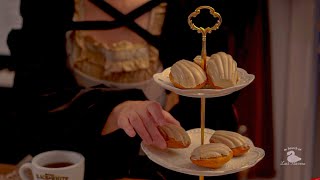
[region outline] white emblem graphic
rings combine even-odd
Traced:
[[[295,163],[301,160],[301,158],[295,155],[295,152],[291,150],[292,151],[287,152],[288,157],[287,158],[288,162],[293,163]]]
[[[300,165],[306,165],[304,164],[306,163],[302,162],[302,158],[296,155],[296,151],[299,154],[301,154],[302,149],[297,147],[287,147],[289,148],[285,148],[284,151],[285,152],[287,157],[286,158],[287,161],[283,160],[281,161],[280,165],[288,166],[289,165],[294,165],[294,166],[298,165],[302,166]]]

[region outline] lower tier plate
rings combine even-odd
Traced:
[[[219,176],[239,172],[254,166],[266,155],[263,149],[254,146],[251,140],[248,139],[250,145],[250,149],[247,153],[242,156],[238,157],[234,157],[222,167],[217,169],[212,169],[198,166],[193,164],[190,160],[190,155],[194,148],[198,147],[201,143],[201,130],[202,129],[198,128],[187,131],[191,139],[191,144],[188,148],[182,149],[169,149],[163,150],[150,146],[141,143],[142,150],[145,152],[149,159],[158,164],[168,169],[178,172],[191,175],[200,176]],[[209,143],[210,138],[215,131],[210,129],[205,129],[204,138],[204,142],[205,144]]]

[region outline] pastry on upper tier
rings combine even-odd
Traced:
[[[211,136],[210,141],[210,143],[222,143],[228,146],[233,152],[233,156],[240,156],[246,153],[250,148],[250,147],[246,138],[240,134],[235,132],[228,131],[222,130],[218,130]]]
[[[233,153],[231,149],[227,146],[221,143],[216,143],[212,144],[205,144],[195,148],[191,154],[190,160],[196,165],[211,168],[219,168],[229,161],[233,156]]]
[[[198,55],[193,59],[194,63],[195,63],[199,65],[201,68],[202,58],[200,55]],[[206,57],[206,61],[211,58],[207,56]]]
[[[215,88],[222,88],[220,89],[231,87],[237,84],[238,79],[237,62],[233,60],[232,56],[223,52],[219,52],[217,53],[212,55],[208,61],[207,59],[207,64],[206,71],[208,78],[209,83]]]
[[[201,88],[206,84],[207,80],[206,74],[202,68],[200,66],[193,62],[186,60],[180,60],[174,64],[171,68],[171,71],[169,76],[171,81],[175,87],[183,89],[197,89]]]
[[[158,127],[158,128],[161,134],[164,138],[166,141],[168,149],[169,148],[186,148],[191,144],[191,140],[189,136],[185,130],[180,126],[179,126],[172,124],[167,124],[163,125]]]

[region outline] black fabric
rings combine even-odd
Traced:
[[[14,63],[10,55],[0,55],[0,70],[5,69],[14,70]]]
[[[155,0],[146,3],[146,4],[139,7],[127,15],[125,15],[116,9],[106,2],[102,0],[89,0],[92,2],[98,7],[108,14],[115,18],[120,20],[121,21],[125,22],[125,26],[127,27],[137,34],[145,39],[148,43],[157,48],[159,48],[159,39],[158,37],[153,35],[146,30],[141,27],[136,23],[135,24],[134,19],[145,13],[146,11],[150,10],[157,5],[161,3],[161,1]]]
[[[125,15],[120,12],[105,1],[91,0],[96,6],[104,11],[109,14],[109,13],[117,20],[109,21],[82,21],[72,22],[67,26],[67,30],[106,30],[113,29],[125,26],[132,30],[145,39],[149,43],[155,47],[159,48],[159,38],[151,34],[147,31],[142,28],[134,22],[135,19],[147,12],[151,10],[162,2],[162,0],[153,0],[149,1]]]
[[[69,26],[67,26],[67,30],[106,30],[118,28],[124,26],[126,26],[140,16],[149,11],[161,3],[161,1],[154,0],[146,3],[132,11],[129,14],[125,15],[121,18],[111,21],[81,21],[71,22]],[[111,5],[104,1],[101,2],[97,1],[96,5],[100,8],[104,7],[104,11],[109,13],[109,9],[115,10]],[[149,41],[148,38],[151,35],[145,36],[144,37],[142,33],[136,33],[142,36],[147,40],[145,41]],[[103,4],[104,6],[100,7],[99,4]],[[105,2],[107,5],[105,8]],[[117,9],[116,12],[118,12]],[[134,30],[136,29],[131,29]]]
[[[222,97],[216,98],[214,100],[210,98],[206,98],[206,102],[205,127],[208,128],[218,130],[222,130],[237,131],[238,127],[237,123],[237,118],[235,115],[232,105],[238,97],[239,93],[240,92],[236,92],[226,97]],[[179,105],[174,107],[171,111],[171,114],[180,121],[182,126],[187,130],[195,128],[200,128],[201,103],[200,98],[196,98],[180,97],[179,100]]]
[[[134,22],[134,20],[145,13],[150,11],[164,1],[160,0],[153,0],[149,1],[125,15],[120,12],[108,3],[106,1],[96,0],[91,0],[92,4],[93,3],[99,8],[117,20],[111,21],[82,21],[72,22],[67,26],[67,30],[106,30],[118,28],[124,26],[128,27],[130,29],[146,40],[150,44],[159,49],[159,37],[153,35],[146,30],[142,28]]]

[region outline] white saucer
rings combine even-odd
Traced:
[[[263,149],[254,146],[251,140],[248,139],[250,145],[250,149],[247,153],[242,156],[238,157],[234,157],[222,167],[218,169],[212,169],[198,166],[193,164],[190,160],[190,155],[194,148],[198,147],[201,143],[201,137],[200,128],[187,131],[191,139],[191,144],[188,148],[182,149],[169,149],[163,150],[150,146],[141,143],[142,150],[145,152],[149,159],[158,164],[168,169],[178,172],[191,175],[200,176],[219,176],[239,172],[254,166],[256,164],[266,155]],[[210,129],[205,129],[205,144],[209,143],[210,138],[215,131]]]
[[[239,79],[238,83],[234,86],[229,88],[221,89],[181,89],[174,87],[169,78],[170,70],[170,68],[166,68],[163,72],[154,74],[153,78],[154,78],[155,82],[159,84],[162,87],[168,90],[175,92],[175,93],[183,96],[199,98],[204,97],[208,98],[217,97],[228,95],[234,92],[238,91],[247,86],[256,78],[253,74],[249,74],[243,69],[239,68],[237,69],[239,74]]]

